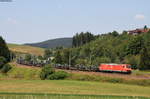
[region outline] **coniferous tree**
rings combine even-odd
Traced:
[[[145,25],[144,28],[146,30],[149,28]]]
[[[79,35],[78,33],[74,36],[73,37],[72,46],[74,47],[78,47],[90,42],[90,41],[94,40],[95,36],[89,32],[83,33],[85,32],[81,32]]]
[[[6,58],[7,61],[10,61],[10,52],[4,39],[0,36],[0,56],[4,56],[2,57]]]

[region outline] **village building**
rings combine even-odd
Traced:
[[[135,35],[141,34],[144,33],[148,33],[146,32],[150,31],[150,28],[145,29],[144,28],[140,29],[132,30],[128,31],[128,34]]]

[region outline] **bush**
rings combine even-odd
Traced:
[[[47,77],[55,72],[54,68],[51,67],[51,65],[45,65],[42,69],[41,74],[40,72],[40,77],[42,80],[47,79],[49,78]]]
[[[6,64],[2,67],[1,71],[2,73],[6,73],[12,68],[11,65],[7,64]]]
[[[70,75],[66,72],[64,71],[59,71],[57,72],[56,72],[48,76],[48,79],[51,80],[60,80],[64,79]]]
[[[2,68],[4,64],[6,64],[7,61],[5,60],[7,59],[1,56],[0,59],[0,70]]]

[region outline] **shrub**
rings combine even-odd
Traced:
[[[64,71],[59,71],[57,72],[56,72],[48,76],[48,79],[51,80],[60,80],[64,79],[70,75],[66,72]]]
[[[5,60],[7,59],[1,56],[0,59],[0,70],[7,61]]]
[[[42,69],[41,74],[40,72],[40,77],[42,80],[47,79],[49,75],[53,74],[55,72],[54,68],[51,67],[51,65],[45,65]]]
[[[7,64],[6,64],[2,67],[1,71],[2,73],[6,73],[12,68],[11,65]]]

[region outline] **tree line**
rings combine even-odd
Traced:
[[[85,32],[80,32],[82,33],[78,33],[74,36],[73,37],[72,46],[74,47],[78,47],[90,42],[91,41],[95,39],[95,37],[92,33],[88,32],[83,33]]]

